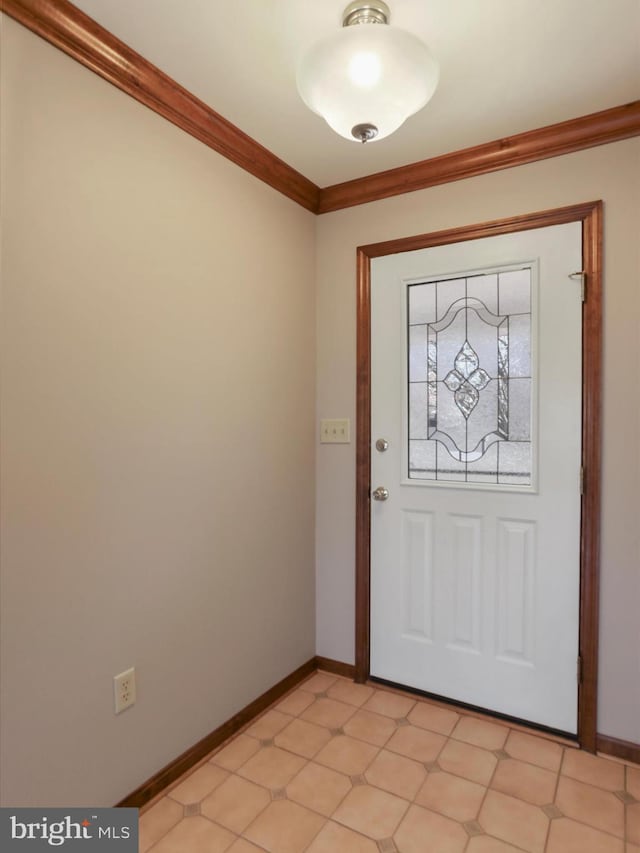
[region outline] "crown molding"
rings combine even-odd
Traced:
[[[248,172],[312,212],[317,212],[319,187],[209,107],[67,0],[0,0],[0,9],[14,19],[100,76]]]
[[[80,63],[220,154],[311,212],[326,213],[470,177],[484,174],[640,135],[640,100],[592,114],[331,186],[322,189],[205,104],[67,0],[0,0],[1,10]]]
[[[578,118],[490,142],[321,189],[318,213],[326,213],[434,186],[525,164],[640,135],[640,99],[630,103]]]

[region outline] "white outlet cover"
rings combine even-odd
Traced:
[[[136,675],[135,668],[133,667],[115,676],[113,680],[114,684],[114,695],[115,713],[118,714],[125,710],[136,702]]]

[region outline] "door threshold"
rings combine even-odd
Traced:
[[[510,727],[535,736],[543,736],[564,746],[579,748],[578,736],[556,729],[490,710],[421,690],[376,677],[370,675],[366,683],[375,686],[384,686],[395,692],[421,697],[433,704],[448,709],[461,709],[468,715],[482,719],[499,721],[509,723]]]

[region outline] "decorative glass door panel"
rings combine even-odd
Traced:
[[[446,482],[486,483],[504,486],[532,486],[532,374],[531,363],[532,297],[532,267],[506,269],[408,285],[408,422],[409,432],[408,477],[412,479]]]

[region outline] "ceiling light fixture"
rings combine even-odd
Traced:
[[[390,10],[383,0],[355,0],[343,11],[343,29],[316,43],[303,59],[298,69],[297,84],[301,96],[309,108],[324,118],[334,131],[347,139],[361,141],[380,140],[397,130],[409,116],[420,110],[431,98],[437,85],[439,73],[438,64],[425,44],[413,34],[389,25]]]

